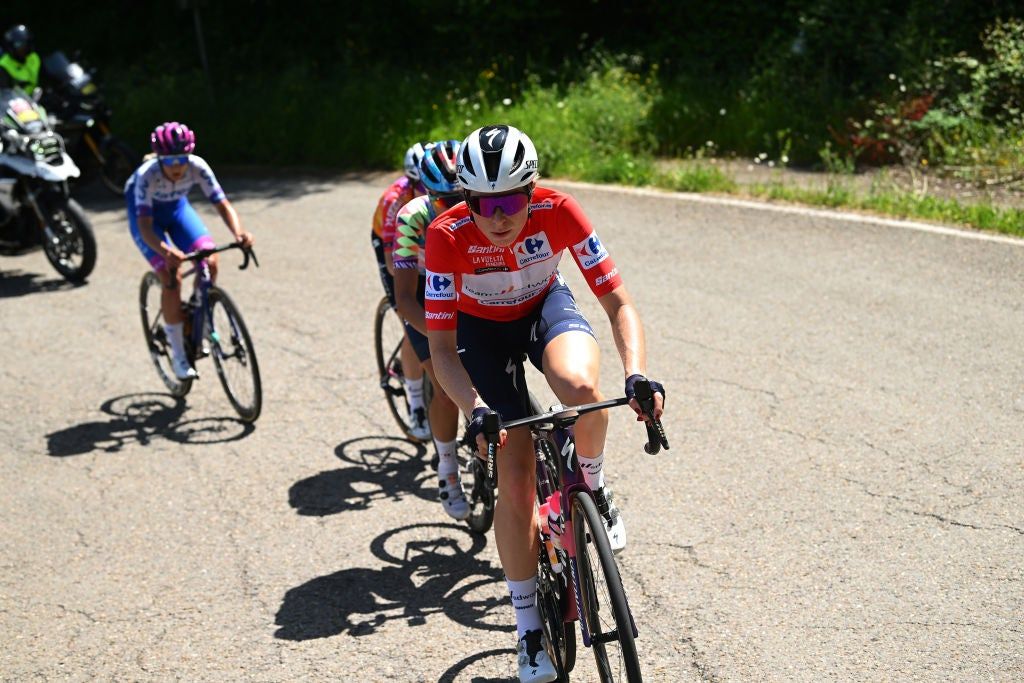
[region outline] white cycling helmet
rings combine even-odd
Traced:
[[[414,181],[420,180],[420,163],[423,158],[432,145],[431,143],[425,143],[417,142],[406,151],[403,163],[405,175]]]
[[[536,149],[530,138],[515,127],[504,125],[484,126],[474,131],[463,141],[458,156],[457,177],[464,190],[488,193],[499,193],[526,186],[538,176],[538,159]]]

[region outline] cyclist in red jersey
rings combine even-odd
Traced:
[[[647,373],[642,323],[615,265],[578,204],[570,195],[537,186],[538,160],[533,142],[515,127],[500,125],[477,129],[461,144],[457,174],[466,199],[431,222],[427,232],[425,314],[434,373],[453,401],[472,418],[470,428],[483,454],[486,447],[481,431],[484,415],[494,409],[506,421],[527,415],[518,390],[524,380],[516,367],[523,354],[542,372],[560,403],[574,405],[604,400],[598,388],[599,350],[594,334],[557,269],[563,251],[568,249],[608,316],[624,372],[626,393],[632,400],[634,383]],[[498,461],[500,491],[494,521],[496,542],[517,619],[519,680],[531,683],[556,680],[555,670],[546,653],[540,615],[535,601],[538,534],[535,506],[535,465],[529,430],[521,428],[501,433],[501,454]],[[606,410],[581,416],[575,430],[576,450],[586,482],[593,491],[605,520],[613,550],[625,546],[625,526],[604,484],[603,455],[608,419]],[[653,380],[657,419],[663,411],[664,388]],[[630,405],[643,417],[635,398]]]
[[[403,163],[405,174],[393,182],[379,199],[372,223],[371,242],[375,252],[382,285],[392,307],[397,310],[393,278],[394,268],[392,255],[397,216],[401,208],[415,197],[423,195],[426,191],[420,180],[419,164],[431,144],[417,142],[406,151]],[[403,368],[405,372],[404,381],[410,412],[408,422],[411,434],[421,441],[429,440],[431,436],[423,394],[423,371],[410,340],[406,337],[402,343],[400,354]]]

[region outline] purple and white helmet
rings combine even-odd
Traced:
[[[403,162],[404,170],[407,177],[414,181],[420,180],[420,163],[429,149],[430,150],[432,143],[427,143],[417,142],[406,151]]]
[[[158,156],[190,154],[194,151],[196,138],[194,132],[185,125],[173,120],[157,126],[151,134],[151,147]]]

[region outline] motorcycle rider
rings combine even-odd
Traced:
[[[146,159],[124,187],[132,238],[162,282],[161,306],[165,322],[165,331],[171,346],[173,371],[179,379],[195,378],[197,374],[188,361],[184,343],[184,314],[181,303],[180,290],[182,275],[179,266],[187,252],[214,247],[215,243],[201,220],[186,198],[193,185],[199,185],[237,241],[247,247],[253,244],[253,236],[242,228],[241,222],[207,162],[194,153],[196,136],[186,125],[176,122],[166,122],[156,127],[150,136],[154,155]],[[218,258],[214,255],[208,259],[212,276],[216,279]]]
[[[33,49],[33,38],[31,33],[25,25],[19,24],[8,29],[3,36],[3,44],[4,52],[0,59],[0,87],[19,87],[31,94],[38,87],[41,63],[40,55]]]

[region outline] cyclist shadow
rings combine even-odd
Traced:
[[[436,496],[432,475],[426,469],[424,446],[394,437],[367,436],[348,440],[337,446],[334,453],[340,458],[357,466],[326,471],[295,483],[289,490],[289,503],[300,515],[326,516],[352,510],[366,510],[377,500],[396,501],[410,495],[432,501]]]
[[[391,564],[380,569],[352,568],[319,577],[287,591],[274,622],[279,627],[274,637],[285,640],[304,641],[347,633],[352,636],[368,636],[388,622],[401,620],[412,626],[424,625],[428,615],[442,614],[458,623],[478,630],[509,631],[515,629],[508,621],[502,569],[476,556],[486,544],[486,539],[459,525],[426,523],[409,525],[388,531],[374,539],[370,549],[376,557]]]
[[[39,293],[69,290],[75,289],[82,285],[75,285],[61,278],[47,278],[40,274],[21,271],[8,272],[0,271],[0,299],[19,297]]]
[[[182,420],[187,405],[183,399],[160,393],[140,393],[120,396],[105,401],[100,409],[113,418],[105,421],[84,422],[46,435],[49,455],[55,457],[80,455],[99,450],[106,452],[117,452],[132,444],[148,445],[154,438],[163,438],[182,444],[206,444],[227,442],[242,439],[254,431],[254,426],[233,418],[201,418]]]

